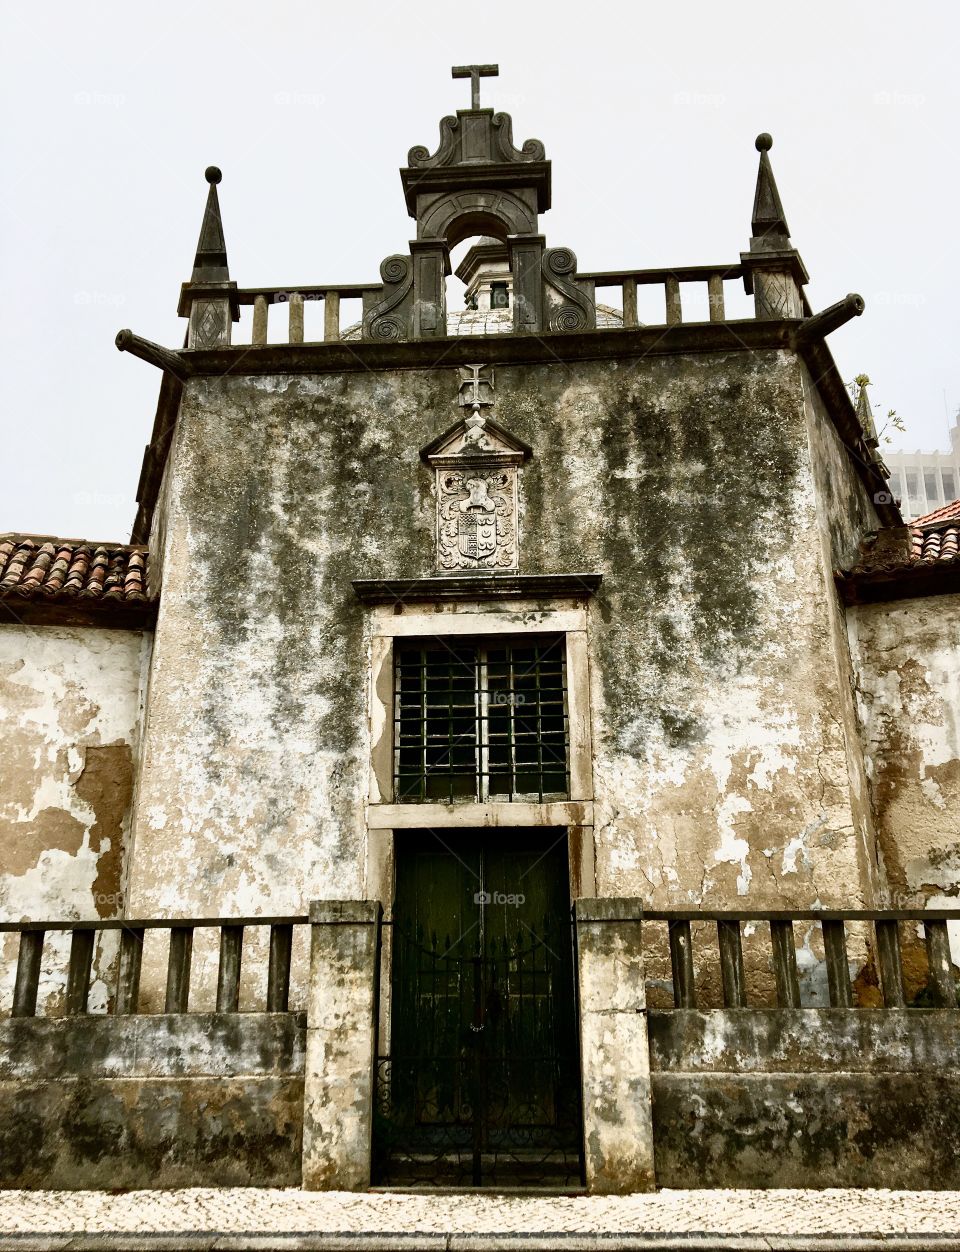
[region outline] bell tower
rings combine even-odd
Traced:
[[[410,242],[410,255],[398,254],[387,258],[380,267],[384,286],[365,301],[363,337],[369,339],[418,339],[446,336],[445,278],[450,272],[450,249],[470,236],[489,236],[506,244],[513,278],[515,333],[593,329],[595,326],[593,291],[576,279],[576,257],[569,248],[546,249],[538,217],[551,206],[551,168],[541,141],[529,138],[518,150],[513,143],[511,116],[480,106],[480,79],[497,75],[497,65],[453,66],[452,77],[471,79],[471,106],[441,120],[439,146],[432,155],[424,145],[411,148],[401,177],[408,214],[416,220],[416,239]]]

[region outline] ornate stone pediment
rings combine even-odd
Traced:
[[[462,367],[459,402],[466,411],[464,417],[420,451],[421,458],[435,469],[437,508],[437,565],[440,570],[509,570],[518,568],[518,470],[532,449],[485,414],[483,409],[493,405],[493,373],[485,378],[483,366]]]
[[[440,141],[437,151],[431,155],[427,147],[420,145],[410,148],[408,155],[408,167],[424,169],[445,166],[483,162],[507,164],[541,162],[545,160],[544,144],[536,139],[527,139],[519,150],[513,145],[512,118],[504,112],[496,113],[491,108],[482,110],[458,111],[457,116],[442,117],[440,124]]]
[[[434,467],[462,466],[468,461],[480,461],[505,465],[520,465],[531,453],[531,449],[490,418],[483,419],[481,423],[476,423],[472,414],[454,425],[421,451],[421,457]]]

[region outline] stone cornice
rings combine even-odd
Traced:
[[[352,584],[357,597],[365,604],[400,604],[445,601],[483,601],[507,599],[586,599],[593,595],[602,583],[603,574],[595,572],[553,574],[483,573],[470,573],[459,575],[439,575],[420,578],[374,579],[355,579]]]

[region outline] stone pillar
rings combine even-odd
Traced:
[[[744,268],[744,286],[746,293],[754,295],[755,317],[761,319],[800,318],[804,317],[802,287],[808,278],[798,253],[794,250],[741,253],[741,262]]]
[[[541,332],[543,326],[543,284],[541,266],[545,243],[544,237],[540,235],[510,235],[508,239],[510,266],[513,278],[514,332],[519,333]]]
[[[641,933],[642,901],[630,898],[580,899],[575,902],[577,937],[583,1111],[586,1185],[590,1193],[624,1194],[652,1190],[655,1186],[650,1070]]]
[[[187,348],[192,349],[214,349],[231,345],[232,323],[240,318],[236,294],[236,283],[225,282],[220,284],[183,284],[178,310],[179,315],[188,317]]]
[[[447,333],[445,280],[450,271],[449,251],[444,240],[424,239],[411,241],[410,246],[414,269],[413,289],[414,293],[413,320],[413,334],[415,339],[445,337]]]
[[[365,1190],[370,1186],[377,1024],[376,1020],[380,909],[378,901],[313,901],[310,907],[311,937],[310,979],[308,998],[302,1165],[302,1187],[307,1190]]]

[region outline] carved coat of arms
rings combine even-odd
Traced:
[[[438,562],[441,568],[516,568],[516,556],[514,513],[514,475],[504,470],[496,470],[492,473],[454,471],[440,474],[438,484],[439,493]]]
[[[437,565],[442,571],[518,569],[518,469],[531,451],[483,412],[494,404],[492,371],[484,378],[484,366],[462,367],[459,402],[467,412],[462,420],[421,451],[421,457],[435,468],[437,505]]]

